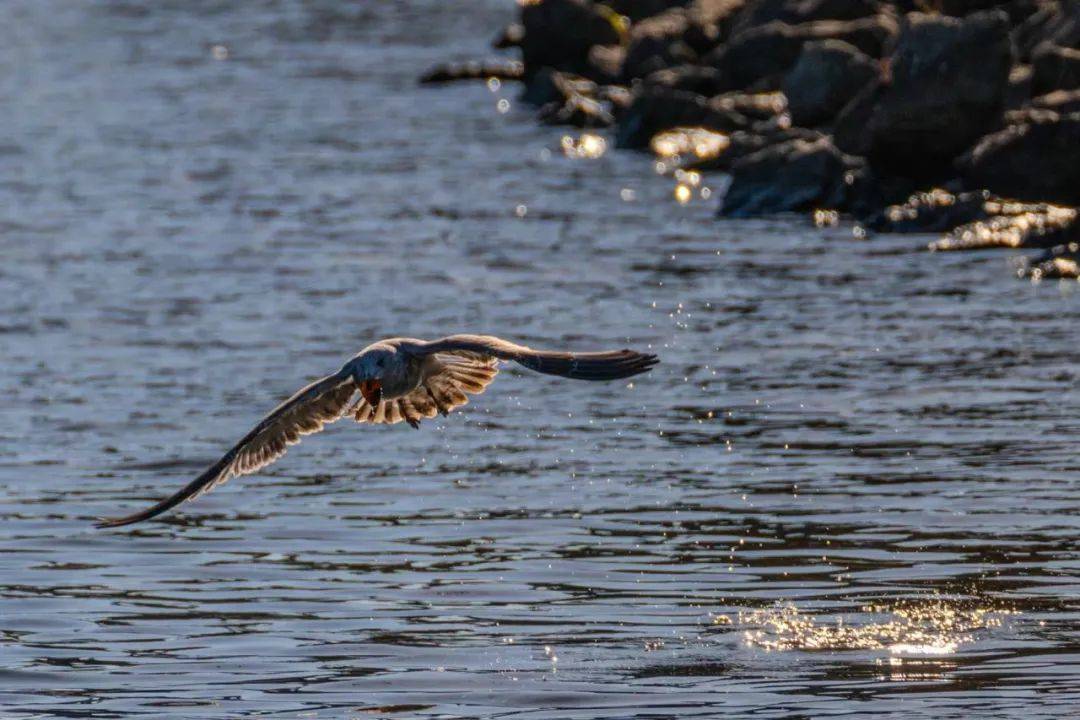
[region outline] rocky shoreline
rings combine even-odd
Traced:
[[[493,46],[519,52],[520,59],[453,64],[431,69],[422,82],[496,78],[524,83],[523,99],[537,107],[541,122],[610,130],[616,147],[654,151],[672,172],[725,172],[732,179],[719,205],[721,217],[748,217],[790,212],[811,214],[817,224],[831,224],[842,215],[852,217],[861,231],[943,233],[930,250],[945,251],[1001,247],[1042,249],[1020,273],[1035,279],[1080,276],[1080,226],[1074,206],[1080,205],[1080,0],[632,0],[526,0],[518,22],[500,32]]]

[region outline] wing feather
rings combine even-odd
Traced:
[[[557,351],[539,351],[492,336],[476,335],[452,335],[438,340],[420,344],[410,351],[420,355],[435,354],[444,355],[448,354],[481,361],[495,359],[512,361],[537,372],[581,380],[600,381],[622,379],[646,372],[659,362],[656,355],[641,353],[627,349],[612,351],[574,353]]]
[[[298,443],[302,436],[321,431],[326,424],[336,421],[346,414],[356,387],[347,373],[339,373],[321,379],[303,388],[278,406],[216,463],[178,492],[145,510],[124,517],[100,519],[99,527],[116,527],[150,519],[188,500],[196,498],[234,477],[255,472],[272,463],[284,455],[289,445]]]

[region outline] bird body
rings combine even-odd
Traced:
[[[388,338],[367,346],[342,366],[340,370],[304,387],[274,409],[216,463],[175,494],[142,511],[124,517],[101,519],[99,527],[115,527],[150,519],[237,476],[253,473],[278,459],[304,435],[320,431],[327,424],[351,415],[357,423],[395,424],[403,421],[418,429],[421,420],[447,413],[468,402],[468,395],[482,393],[497,375],[499,361],[511,361],[536,372],[576,379],[597,381],[627,378],[650,370],[658,361],[657,356],[628,350],[585,353],[538,351],[490,335],[453,335],[432,341],[409,338]]]

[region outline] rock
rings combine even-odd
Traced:
[[[794,26],[778,21],[771,22],[736,35],[730,42],[703,58],[703,63],[715,67],[721,74],[724,90],[777,90],[783,77],[795,64],[805,44],[818,40],[837,39],[847,42],[872,57],[879,57],[891,43],[897,32],[896,23],[885,15],[851,21],[817,21]]]
[[[849,101],[838,114],[833,125],[833,141],[842,152],[858,156],[868,156],[871,148],[871,138],[867,130],[882,96],[887,91],[880,78],[870,82]]]
[[[1062,115],[1080,112],[1080,89],[1073,90],[1059,90],[1031,99],[1031,108],[1049,110]]]
[[[523,25],[519,23],[511,23],[504,28],[492,41],[492,47],[496,49],[507,49],[520,46],[525,36],[525,29]]]
[[[546,68],[530,79],[521,97],[523,102],[542,107],[553,102],[564,103],[574,96],[579,95],[592,98],[597,92],[597,84],[587,79]]]
[[[997,9],[1003,10],[1009,16],[1010,24],[1015,25],[1021,23],[1040,8],[1040,0],[919,0],[915,3],[921,11],[929,13],[936,13],[949,16],[962,17],[982,11]]]
[[[788,101],[788,107],[794,124],[805,127],[814,127],[831,121],[858,92],[880,76],[880,68],[876,62],[849,44],[836,40],[826,40],[808,43],[803,49],[797,62],[784,78],[781,88]]]
[[[469,80],[487,80],[491,78],[496,78],[502,80],[521,80],[523,76],[523,64],[517,61],[497,59],[494,60],[441,63],[431,68],[420,77],[419,82],[423,84],[438,84],[456,81]]]
[[[986,217],[963,224],[941,239],[928,245],[931,251],[951,251],[995,248],[1054,247],[1075,239],[1077,211],[1073,208],[1056,206],[1044,203],[1024,203],[991,197],[982,202]]]
[[[891,59],[891,84],[883,88],[863,130],[867,136],[868,154],[874,166],[886,171],[918,178],[934,179],[948,172],[954,158],[972,145],[978,138],[1001,123],[1012,57],[1006,15],[997,12],[975,14],[963,19],[910,14]]]
[[[891,205],[867,223],[868,227],[876,232],[893,233],[924,233],[945,232],[962,225],[992,217],[987,208],[987,202],[991,197],[987,191],[971,192],[955,194],[939,187],[927,191],[914,194],[901,204]]]
[[[1046,201],[1071,205],[1080,205],[1080,112],[1064,115],[1045,111],[1029,114],[1021,121],[983,138],[958,163],[963,176],[970,186],[984,187],[997,194],[1022,200]]]
[[[674,8],[680,8],[688,5],[688,0],[603,0],[603,4],[618,14],[626,17],[634,23],[654,17]]]
[[[796,139],[813,142],[825,137],[819,133],[801,128],[752,129],[742,130],[723,135],[725,142],[712,153],[695,151],[692,155],[683,156],[682,167],[689,170],[727,172],[741,159],[766,148]]]
[[[682,40],[689,27],[689,21],[682,9],[673,9],[635,24],[631,27],[628,47],[622,69],[622,81],[628,82],[636,78],[640,78],[661,69],[690,62],[696,58],[696,53]]]
[[[1047,42],[1039,45],[1035,50],[1032,61],[1032,74],[1031,91],[1032,95],[1040,95],[1056,90],[1068,90],[1080,88],[1080,50],[1066,48]]]
[[[585,76],[599,83],[607,84],[621,83],[623,67],[626,55],[626,48],[616,45],[594,45],[589,51],[586,63]]]
[[[687,30],[682,40],[699,55],[703,55],[730,38],[735,21],[748,0],[693,0],[686,8],[686,15],[688,22]]]
[[[644,80],[649,85],[677,90],[684,90],[708,97],[721,94],[724,90],[721,74],[714,68],[695,65],[685,65],[654,72]]]
[[[1016,109],[1026,104],[1031,97],[1031,91],[1032,71],[1030,65],[1013,65],[1009,75],[1005,101],[1005,108]]]
[[[740,93],[719,96],[709,99],[691,92],[650,85],[641,85],[636,90],[630,107],[620,115],[616,135],[616,146],[624,148],[642,148],[647,146],[654,135],[661,131],[679,127],[698,127],[725,132],[750,128],[755,120],[783,112],[784,104],[779,94],[763,95],[751,95]]]
[[[1012,33],[1018,56],[1023,62],[1031,61],[1037,47],[1044,42],[1049,42],[1062,47],[1080,47],[1080,3],[1072,0],[1065,2],[1047,2],[1014,29]]]
[[[816,209],[841,207],[847,204],[854,173],[860,166],[856,159],[845,156],[825,137],[813,142],[797,139],[764,148],[741,159],[732,166],[732,181],[723,200],[720,215],[730,217],[746,217],[783,212],[803,212]]]
[[[735,21],[734,32],[740,32],[775,21],[780,21],[793,25],[820,20],[853,20],[876,15],[888,8],[885,4],[877,0],[758,0],[747,7]]]
[[[520,44],[522,51],[525,78],[530,79],[545,67],[582,74],[588,67],[588,51],[595,45],[622,45],[625,31],[620,16],[609,7],[584,0],[539,0],[523,5],[521,12],[521,23],[525,32]]]
[[[551,125],[569,125],[582,128],[597,128],[608,127],[614,124],[614,117],[597,100],[578,94],[574,94],[563,102],[555,101],[543,106],[539,113],[539,118],[543,123]]]
[[[1080,225],[1074,223],[1069,231],[1062,233],[1064,242],[1048,248],[1039,256],[1028,261],[1025,267],[1020,270],[1019,275],[1027,277],[1036,282],[1045,279],[1080,279],[1080,231]]]

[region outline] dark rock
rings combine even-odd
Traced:
[[[579,95],[590,97],[594,96],[597,90],[597,85],[592,81],[565,73],[546,68],[530,78],[521,97],[522,101],[537,106],[544,106],[554,102],[564,103],[572,97]]]
[[[470,80],[487,80],[491,78],[496,78],[502,80],[521,80],[523,76],[523,66],[521,62],[510,60],[495,59],[495,60],[452,62],[440,64],[431,68],[420,77],[419,82],[423,84],[438,84],[457,81]]]
[[[614,124],[614,117],[598,101],[576,93],[561,103],[556,101],[543,106],[539,113],[539,118],[543,123],[551,125],[569,125],[584,128],[597,128],[608,127]]]
[[[848,204],[851,185],[854,181],[854,172],[861,166],[856,159],[844,156],[826,137],[814,142],[797,139],[764,148],[741,159],[732,166],[732,181],[724,198],[720,214],[729,217],[747,217],[780,212],[801,212],[822,208],[836,208]]]
[[[520,46],[525,36],[525,27],[519,23],[513,23],[508,25],[493,39],[492,44],[493,48],[498,49],[507,49]]]
[[[1006,15],[996,12],[974,14],[963,19],[910,14],[891,60],[891,84],[884,88],[866,126],[870,160],[880,169],[917,178],[937,179],[950,168],[953,159],[1001,122],[1012,57]]]
[[[618,14],[628,18],[635,23],[661,14],[671,9],[684,7],[688,4],[688,0],[603,0],[603,4]]]
[[[1019,274],[1023,277],[1027,277],[1036,282],[1045,279],[1080,279],[1080,224],[1074,223],[1068,231],[1062,233],[1063,242],[1047,248],[1041,255],[1028,261]]]
[[[686,7],[686,15],[688,22],[687,30],[682,40],[699,55],[703,55],[730,38],[736,18],[748,0],[694,0]]]
[[[1031,108],[1049,110],[1062,115],[1080,112],[1080,89],[1073,90],[1059,90],[1034,98],[1031,102]]]
[[[958,164],[964,177],[971,186],[984,187],[1000,195],[1024,200],[1056,202],[1071,205],[1080,204],[1080,113],[1064,115],[1044,111],[1040,114],[1028,114],[1025,120],[983,138]]]
[[[701,171],[729,171],[739,160],[765,148],[798,139],[810,142],[816,141],[824,137],[819,133],[801,128],[759,127],[748,130],[735,131],[727,135],[727,143],[720,152],[703,157],[691,157],[683,162],[683,168]]]
[[[714,68],[695,65],[685,65],[658,71],[648,76],[644,81],[650,85],[691,92],[708,97],[720,94],[724,91],[721,74]]]
[[[1031,91],[1033,95],[1040,95],[1059,89],[1068,90],[1080,88],[1080,50],[1062,47],[1049,43],[1042,43],[1035,50],[1032,61],[1032,78]]]
[[[637,87],[630,107],[620,115],[616,135],[616,146],[624,148],[645,148],[655,133],[677,127],[698,127],[726,132],[749,128],[756,120],[783,112],[784,106],[780,95],[750,95],[739,93],[718,96],[711,99],[686,91],[645,84]]]
[[[1023,22],[1014,28],[1012,35],[1020,60],[1027,63],[1032,59],[1037,47],[1045,41],[1064,47],[1074,48],[1080,46],[1080,4],[1074,0],[1067,0],[1063,2],[1047,2],[1043,4]]]
[[[929,249],[936,251],[948,251],[1032,247],[1046,248],[1074,242],[1077,238],[1076,209],[1041,203],[1025,203],[988,196],[982,203],[984,216],[956,227],[944,237],[930,244]]]
[[[839,113],[833,126],[833,141],[842,152],[859,156],[867,156],[871,149],[871,136],[868,131],[869,125],[882,96],[887,91],[881,79],[871,81],[849,101]]]
[[[748,30],[735,36],[729,43],[702,59],[705,64],[715,67],[721,74],[723,87],[727,90],[774,90],[779,88],[783,77],[795,64],[805,44],[819,40],[836,39],[849,43],[871,57],[879,57],[892,43],[897,33],[897,23],[887,16],[879,15],[852,21],[817,21],[794,26],[778,21]]]
[[[925,233],[946,232],[959,226],[991,217],[986,205],[991,195],[985,191],[954,194],[944,189],[936,188],[929,191],[914,194],[901,204],[891,205],[867,223],[868,227],[876,232],[895,233]]]
[[[520,43],[523,55],[525,78],[530,78],[545,67],[582,74],[587,68],[589,50],[595,45],[617,45],[622,43],[624,32],[620,18],[611,8],[584,0],[540,0],[522,6],[521,23],[526,33]]]
[[[876,62],[849,44],[835,39],[809,43],[804,47],[795,65],[784,78],[781,88],[788,101],[788,108],[794,123],[804,127],[814,127],[831,121],[859,91],[880,76],[880,67]]]
[[[1004,107],[1011,109],[1016,109],[1026,104],[1031,97],[1032,71],[1030,65],[1013,65],[1009,75]]]
[[[877,0],[759,0],[751,4],[739,15],[734,24],[734,32],[740,32],[775,21],[780,21],[793,25],[820,20],[853,20],[873,16],[887,9],[886,4]]]
[[[623,80],[628,81],[645,76],[658,70],[692,61],[697,55],[682,39],[689,27],[689,21],[682,9],[673,9],[635,24],[631,27],[630,36],[622,71]]]
[[[1012,25],[1019,24],[1040,9],[1040,0],[918,0],[915,4],[919,10],[929,13],[935,13],[949,16],[962,17],[981,11],[999,9],[1006,12]]]
[[[623,66],[625,61],[626,51],[624,47],[616,45],[594,45],[589,51],[585,73],[586,77],[603,84],[612,84],[621,82]]]

